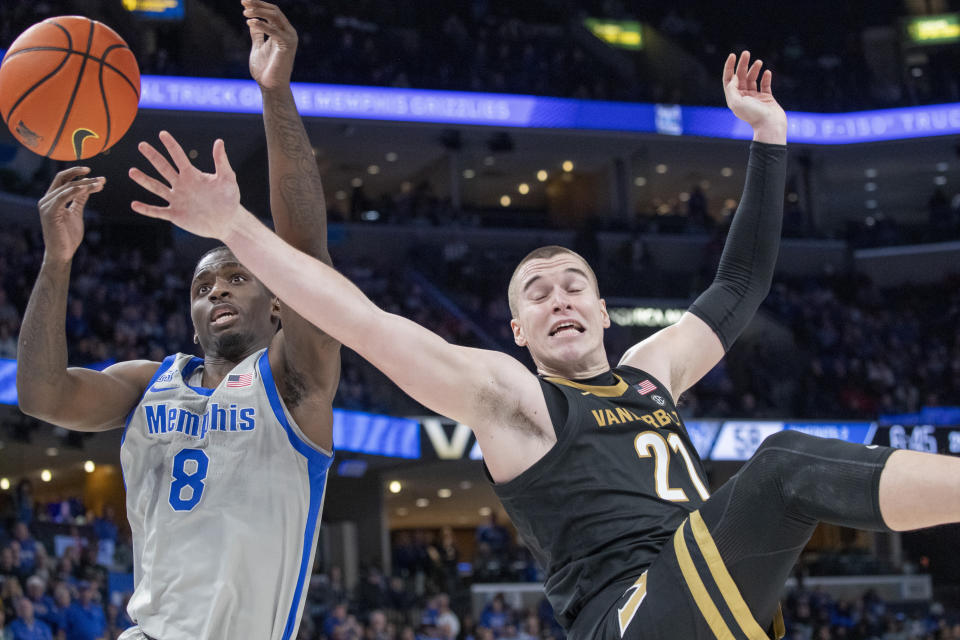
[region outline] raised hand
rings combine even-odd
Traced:
[[[247,20],[252,42],[249,60],[250,74],[263,90],[274,89],[289,85],[298,41],[297,33],[280,9],[276,5],[258,0],[242,0],[243,13]]]
[[[723,71],[723,84],[727,105],[738,118],[750,124],[754,131],[754,139],[764,142],[777,143],[786,143],[787,116],[772,94],[772,72],[766,69],[761,76],[762,60],[757,60],[751,66],[749,51],[743,51],[738,62],[735,53],[728,54]]]
[[[104,177],[80,178],[90,172],[90,167],[78,166],[61,171],[56,175],[46,193],[38,203],[46,255],[61,262],[70,262],[82,240],[84,232],[83,211],[90,194],[99,192],[106,182]]]
[[[213,144],[214,173],[205,173],[193,166],[180,144],[167,131],[161,131],[159,137],[173,161],[173,166],[160,152],[147,142],[140,142],[138,148],[164,180],[166,184],[133,167],[129,171],[129,177],[149,192],[167,201],[168,206],[153,206],[135,200],[130,207],[141,215],[167,220],[196,235],[222,239],[234,228],[237,221],[245,212],[240,203],[240,194],[235,174],[230,165],[226,154],[223,140],[217,139]]]

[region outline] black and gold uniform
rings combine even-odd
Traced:
[[[515,479],[493,487],[523,539],[547,573],[546,593],[570,640],[760,640],[783,633],[778,600],[786,579],[819,521],[875,531],[886,529],[879,508],[879,477],[892,449],[858,445],[786,431],[769,436],[735,476],[709,496],[701,463],[669,394],[661,383],[637,368],[622,366],[588,380],[540,379],[557,441],[554,447]],[[727,351],[747,324],[770,288],[779,241],[786,170],[786,146],[753,142],[743,194],[729,231],[715,280],[688,309],[711,328]]]
[[[660,382],[639,369],[622,366],[586,381],[540,377],[557,440],[555,447],[515,479],[493,487],[524,541],[547,574],[545,591],[570,640],[624,638],[650,640],[763,640],[782,637],[784,629],[777,602],[783,583],[818,522],[827,521],[868,529],[884,529],[877,498],[880,471],[891,451],[787,432],[770,437],[738,474],[710,496],[702,465],[671,397]]]
[[[544,457],[512,481],[493,487],[521,536],[548,575],[546,591],[559,621],[568,628],[585,604],[604,589],[625,580],[635,581],[690,513],[701,506],[708,496],[704,470],[670,395],[658,381],[641,370],[621,366],[591,381],[576,382],[558,378],[540,378],[558,441]]]

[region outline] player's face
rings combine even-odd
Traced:
[[[217,356],[235,360],[269,344],[276,331],[276,322],[279,315],[278,303],[252,274],[247,270],[228,252],[218,252],[205,257],[197,267],[191,286],[191,315],[199,342],[207,356]]]
[[[563,372],[572,372],[595,363],[601,356],[605,363],[606,357],[603,348],[603,331],[611,324],[603,300],[598,297],[595,285],[583,261],[568,254],[560,254],[551,258],[531,260],[522,266],[518,275],[517,317],[511,323],[517,345],[528,347],[539,368]]]

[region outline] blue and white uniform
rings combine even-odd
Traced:
[[[127,509],[133,537],[135,591],[128,604],[130,618],[138,625],[120,636],[125,640],[147,636],[161,640],[208,640],[231,639],[286,640],[295,638],[311,573],[332,452],[324,451],[308,441],[281,401],[265,348],[236,365],[216,388],[200,388],[203,360],[188,354],[167,356],[126,423],[121,450]]]

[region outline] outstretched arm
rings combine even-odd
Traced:
[[[136,403],[159,363],[139,361],[119,363],[101,372],[85,369],[67,367],[67,345],[65,331],[66,306],[72,259],[83,237],[83,209],[89,196],[103,189],[104,178],[87,178],[90,168],[74,167],[57,174],[39,205],[45,248],[44,258],[24,315],[18,343],[17,389],[19,406],[24,413],[69,429],[85,431],[99,431],[121,426],[125,416]]]
[[[275,228],[279,236],[298,249],[330,266],[331,262],[327,244],[327,216],[320,175],[313,150],[295,103],[290,81],[298,40],[297,33],[281,10],[275,5],[257,0],[242,0],[251,38],[250,73],[261,89],[269,166],[270,206]],[[332,403],[340,377],[340,344],[281,302],[281,329],[274,341],[270,352],[272,368],[277,372],[276,379],[286,405],[308,437],[323,448],[332,449]]]
[[[495,478],[508,478],[529,464],[523,445],[537,431],[539,440],[553,434],[539,382],[522,364],[502,353],[452,345],[416,323],[378,308],[355,286],[329,266],[293,248],[271,232],[240,205],[240,194],[221,139],[214,143],[215,174],[202,173],[190,164],[178,143],[165,131],[160,137],[177,166],[173,166],[150,145],[142,142],[139,148],[168,184],[131,169],[131,179],[170,204],[162,208],[134,201],[131,208],[143,215],[165,219],[197,235],[220,238],[233,250],[238,259],[270,289],[304,317],[372,363],[413,398],[436,412],[474,427]]]
[[[723,79],[727,104],[737,117],[751,124],[754,134],[743,195],[731,225],[715,280],[674,326],[666,328],[628,350],[620,363],[643,369],[659,378],[676,398],[716,365],[750,321],[769,290],[777,257],[783,212],[783,195],[786,171],[786,115],[774,98],[771,91],[772,73],[768,70],[760,76],[762,64],[758,59],[751,67],[749,52],[744,52],[735,68],[736,57],[731,53],[725,63]]]

